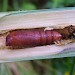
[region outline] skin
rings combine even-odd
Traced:
[[[38,46],[49,45],[54,43],[54,41],[61,39],[62,39],[62,35],[56,31],[52,30],[48,30],[44,31],[44,29],[30,29],[26,30],[16,30],[9,33],[6,38],[6,46],[20,47],[26,47],[24,48],[29,47],[34,47]]]

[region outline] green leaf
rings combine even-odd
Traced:
[[[30,3],[24,3],[23,5],[22,3],[21,9],[24,10],[35,10],[36,8],[36,6],[34,4]]]
[[[52,7],[54,8],[59,7],[63,7],[64,5],[63,4],[64,0],[53,0],[53,3]]]

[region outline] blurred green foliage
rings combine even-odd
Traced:
[[[21,10],[33,10],[37,9],[35,5],[31,3],[24,3],[23,5],[22,3]]]
[[[9,63],[0,64],[0,75],[75,75],[75,64],[74,66],[75,62],[75,58],[73,56],[72,58],[68,58],[52,59],[37,60],[21,62]],[[29,10],[44,9],[56,8],[67,7],[74,7],[75,5],[75,0],[0,0],[0,10],[1,12],[6,11],[10,11],[25,10]]]
[[[71,7],[75,6],[75,0],[0,0],[0,11],[7,11],[20,10],[29,10],[42,9],[56,8],[60,7],[58,8],[63,7]]]

